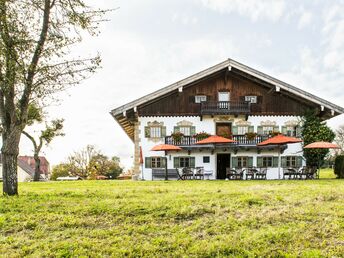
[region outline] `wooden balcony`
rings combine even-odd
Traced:
[[[223,114],[221,115],[228,114],[249,114],[251,111],[251,103],[243,101],[217,101],[213,102],[202,102],[201,105],[200,112],[201,110],[201,115],[212,115]]]
[[[237,146],[255,146],[259,143],[271,137],[264,135],[258,135],[252,139],[248,139],[245,135],[233,135],[231,138],[237,142],[228,145]],[[165,138],[165,144],[169,144],[177,146],[189,146],[196,145],[197,139],[191,136],[184,136],[179,140],[175,140],[172,136],[168,136],[166,137]]]

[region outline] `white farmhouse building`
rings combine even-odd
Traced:
[[[135,147],[134,172],[147,180],[153,179],[154,171],[165,167],[165,153],[150,151],[153,146],[162,143],[177,145],[181,147],[183,151],[167,153],[167,167],[171,169],[183,167],[202,167],[210,174],[209,179],[226,179],[226,168],[263,167],[268,169],[267,179],[276,179],[280,177],[278,169],[278,156],[281,155],[282,166],[291,167],[300,167],[306,164],[302,155],[302,143],[283,145],[282,154],[280,146],[258,147],[257,144],[277,133],[293,136],[300,136],[300,119],[306,110],[316,110],[318,116],[324,120],[344,113],[344,108],[338,106],[270,76],[230,59],[143,97],[110,111],[112,115],[133,142]],[[208,145],[201,146],[195,144],[202,133],[227,137],[238,142],[234,144]],[[139,164],[142,156],[143,164]]]

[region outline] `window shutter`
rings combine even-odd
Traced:
[[[145,168],[151,168],[151,157],[146,157],[145,160]]]
[[[248,157],[248,165],[249,167],[253,167],[253,157]]]
[[[232,168],[237,168],[238,166],[238,158],[236,157],[232,157]]]
[[[279,161],[278,163],[279,158],[277,157],[273,157],[273,167],[278,167],[278,165]]]
[[[196,134],[196,127],[195,126],[191,126],[190,129],[190,136],[192,136]]]
[[[238,127],[237,126],[233,126],[232,129],[232,133],[233,135],[237,135],[238,133]]]
[[[174,157],[174,168],[179,168],[180,166],[179,157]]]
[[[281,157],[281,165],[283,168],[287,167],[287,157]]]
[[[274,132],[279,132],[279,126],[274,126],[274,130],[273,128]]]
[[[302,135],[302,128],[300,126],[296,126],[296,137],[301,137]]]
[[[179,126],[175,126],[174,129],[174,133],[176,133],[180,132],[180,127]]]
[[[257,157],[257,167],[263,167],[263,158],[261,157]]]
[[[249,126],[248,129],[249,134],[250,133],[254,133],[254,126]]]
[[[263,126],[258,126],[257,129],[257,134],[262,135],[263,135]]]
[[[281,128],[281,132],[283,135],[287,135],[287,127],[286,126],[282,126]]]
[[[194,168],[195,166],[195,157],[190,157],[190,167]]]
[[[161,129],[161,137],[166,137],[166,126],[162,126]]]
[[[165,168],[166,164],[166,157],[161,157],[161,164],[160,162],[161,166],[159,167],[164,168]]]
[[[145,138],[150,138],[150,127],[147,126],[144,128],[145,132]]]
[[[303,159],[302,156],[298,156],[296,159],[296,166],[298,167],[302,167],[302,163]]]

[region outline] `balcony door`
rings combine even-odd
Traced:
[[[218,92],[218,102],[219,102],[218,104],[220,109],[229,109],[230,93],[231,92]]]

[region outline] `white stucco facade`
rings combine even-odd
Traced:
[[[165,153],[152,151],[151,150],[155,145],[165,143],[165,137],[155,138],[146,137],[145,133],[145,129],[151,122],[165,126],[167,136],[171,135],[178,124],[185,124],[192,125],[195,129],[195,133],[204,132],[214,135],[216,134],[216,123],[229,123],[233,126],[244,124],[248,126],[254,127],[254,132],[257,132],[258,126],[274,125],[275,127],[279,127],[279,131],[281,131],[282,126],[295,125],[300,123],[300,118],[293,116],[247,116],[249,117],[241,116],[236,117],[232,116],[210,116],[202,118],[198,116],[184,116],[162,117],[157,116],[153,117],[139,117],[139,137],[138,142],[142,149],[143,161],[147,157],[164,157]],[[253,166],[257,167],[257,158],[268,156],[278,157],[279,153],[278,149],[266,149],[259,151],[255,148],[251,146],[250,148],[241,148],[236,151],[231,148],[227,148],[221,147],[214,150],[203,148],[194,148],[190,151],[184,150],[177,152],[169,152],[167,155],[167,166],[169,169],[174,168],[174,157],[195,157],[195,167],[203,167],[207,171],[213,171],[209,178],[212,179],[217,179],[217,156],[221,153],[230,154],[232,158],[246,156],[253,157]],[[288,144],[286,149],[280,155],[281,157],[286,156],[296,156],[300,157],[303,155],[301,142],[296,144]],[[281,178],[282,172],[282,168],[279,176],[279,169],[275,167],[268,168],[267,179],[276,179]],[[145,164],[141,167],[141,177],[147,180],[152,180],[152,168],[147,168]],[[203,156],[209,157],[209,163],[203,163]]]

